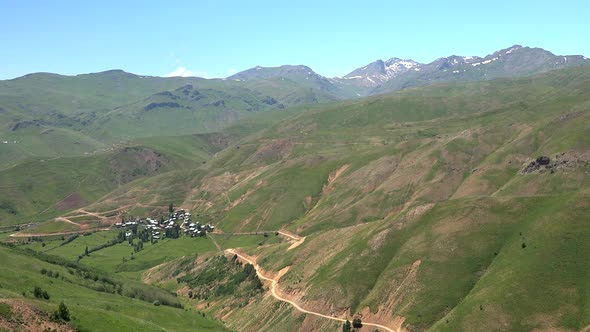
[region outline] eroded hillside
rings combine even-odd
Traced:
[[[586,280],[589,272],[579,261],[580,253],[590,253],[590,247],[586,244],[589,186],[590,71],[564,70],[531,78],[426,87],[305,111],[228,147],[198,169],[164,174],[124,186],[85,209],[99,211],[115,201],[122,206],[164,207],[172,200],[211,220],[224,233],[288,230],[307,238],[294,249],[287,242],[250,249],[263,269],[274,272],[290,267],[277,284],[280,290],[303,307],[339,317],[359,315],[365,320],[402,326],[409,330],[472,330],[481,325],[490,330],[521,329],[555,329],[576,330],[588,324]],[[267,294],[223,315],[225,321],[241,330],[272,330],[283,324],[302,330],[311,327],[330,330],[335,323],[296,313],[288,304],[279,304]],[[550,160],[541,167],[529,167],[541,155]],[[270,322],[268,312],[276,313]]]
[[[409,89],[397,93],[307,108],[256,122],[256,118],[226,131],[232,139],[220,134],[205,137],[145,140],[131,148],[116,149],[106,161],[126,171],[110,172],[106,178],[120,183],[93,200],[59,217],[81,225],[97,220],[106,227],[124,216],[158,215],[167,210],[170,203],[188,210],[203,223],[214,223],[216,231],[208,235],[196,257],[188,255],[192,239],[163,243],[176,249],[157,259],[149,259],[161,246],[151,243],[150,251],[137,254],[135,262],[115,255],[130,250],[120,245],[107,250],[115,259],[97,254],[81,261],[112,269],[179,293],[186,306],[211,313],[231,328],[242,331],[310,330],[329,331],[342,328],[340,319],[361,318],[365,322],[400,331],[515,330],[580,330],[589,324],[587,281],[590,271],[581,258],[590,254],[588,218],[590,197],[590,70],[568,69],[529,78],[440,85]],[[259,271],[256,279],[250,263]],[[188,154],[193,145],[200,151]]]

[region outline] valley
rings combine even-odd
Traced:
[[[590,70],[582,56],[568,56],[566,61],[544,50],[515,46],[484,57],[449,57],[427,64],[393,58],[362,67],[341,78],[325,78],[305,66],[256,67],[223,79],[146,77],[117,70],[76,76],[40,73],[0,82],[0,138],[18,144],[0,144],[0,260],[5,267],[0,276],[0,330],[36,321],[31,329],[189,331],[341,331],[346,322],[362,321],[361,331],[502,331],[506,330],[579,331],[590,325],[588,281],[590,269],[582,258],[590,255],[590,219]],[[69,310],[70,321],[54,315],[63,302]]]

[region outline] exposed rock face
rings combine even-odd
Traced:
[[[542,171],[546,169],[551,169],[552,167],[550,158],[545,156],[539,156],[534,160],[527,165],[522,171],[523,175],[524,174],[532,173],[538,171]]]
[[[544,156],[540,156],[536,159],[536,163],[538,163],[540,165],[549,165],[551,161],[549,157]]]
[[[264,103],[269,105],[273,105],[278,103],[276,99],[269,96],[267,96],[263,101]]]
[[[173,99],[178,99],[178,96],[177,96],[173,94],[169,91],[165,91],[158,93],[154,94],[154,96],[162,96],[167,97]]]
[[[553,163],[553,168],[556,170],[564,170],[573,169],[581,167],[590,167],[590,151],[578,152],[570,151],[556,154]]]
[[[145,106],[143,110],[148,111],[157,108],[183,108],[190,109],[190,107],[188,106],[184,106],[180,104],[173,102],[163,102],[161,103],[151,103]]]
[[[212,106],[216,107],[225,106],[225,101],[223,100],[217,100],[219,101],[214,101],[216,102],[206,104],[205,106]]]
[[[19,121],[12,125],[11,130],[12,131],[17,131],[17,130],[26,128],[31,127],[40,127],[42,124],[43,123],[39,120],[27,120],[25,121]]]
[[[565,171],[581,167],[590,167],[590,151],[578,152],[580,151],[570,151],[556,154],[553,160],[546,156],[540,156],[528,163],[526,167],[520,172],[523,174],[536,173],[534,172],[542,173],[546,171],[553,173],[557,171]]]

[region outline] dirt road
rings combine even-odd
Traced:
[[[256,262],[240,254],[233,249],[227,249],[228,253],[237,255],[241,259],[253,265],[260,279],[266,280],[271,282],[271,288],[270,286],[271,293],[277,300],[289,303],[296,309],[301,312],[341,322],[345,322],[347,319],[339,318],[335,317],[304,309],[294,302],[279,295],[276,290],[279,277],[274,278],[270,278],[263,275],[259,266]],[[391,332],[400,332],[390,328],[379,324],[367,322],[362,321],[363,326],[371,326]]]
[[[86,229],[76,230],[70,231],[66,231],[50,233],[15,233],[10,235],[10,237],[20,238],[29,237],[45,237],[49,236],[68,235],[84,233],[88,232],[103,231],[107,231],[112,229],[110,228],[88,228]]]

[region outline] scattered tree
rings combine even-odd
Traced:
[[[70,321],[70,315],[69,310],[63,301],[61,301],[56,316],[60,319],[64,320],[65,321]]]
[[[174,204],[171,202],[169,205],[169,213],[173,213],[174,211]]]
[[[51,298],[50,297],[46,290],[42,290],[39,286],[35,286],[34,289],[33,293],[36,298],[45,299],[47,300]]]
[[[89,254],[89,250],[87,245],[85,248],[85,256],[88,256]]]
[[[346,321],[343,325],[342,331],[345,332],[351,332],[352,330],[351,324],[349,320],[346,320]]]
[[[362,322],[360,318],[355,318],[353,321],[352,326],[355,328],[361,328],[363,326]]]

